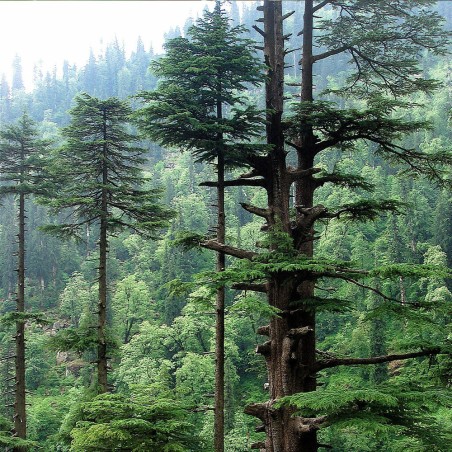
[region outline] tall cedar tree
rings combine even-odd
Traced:
[[[217,182],[217,226],[216,242],[225,244],[225,167],[243,164],[246,156],[256,152],[257,146],[249,142],[258,132],[261,119],[256,109],[244,103],[242,92],[250,85],[257,85],[262,79],[261,67],[254,55],[253,42],[242,37],[244,30],[241,26],[232,27],[221,1],[216,1],[213,12],[205,11],[202,17],[188,31],[187,38],[179,37],[171,40],[165,44],[166,55],[153,65],[154,72],[163,78],[157,90],[150,93],[142,93],[141,98],[147,103],[139,115],[142,129],[163,146],[168,145],[191,151],[201,161],[216,162]],[[216,332],[215,411],[214,442],[216,451],[224,451],[224,332],[225,288],[221,285],[216,292]],[[223,272],[225,268],[225,252],[217,250],[216,271]]]
[[[134,145],[139,139],[128,132],[128,122],[132,113],[129,104],[116,98],[101,100],[82,93],[75,100],[75,105],[70,111],[72,118],[70,125],[62,130],[67,142],[61,149],[53,163],[58,189],[47,203],[55,210],[68,209],[68,223],[50,226],[44,228],[49,232],[64,236],[77,235],[83,225],[96,225],[99,233],[98,306],[97,342],[98,346],[97,366],[98,374],[98,391],[104,394],[107,390],[107,345],[106,334],[107,312],[107,269],[108,235],[126,229],[145,236],[150,236],[158,229],[164,226],[171,216],[170,212],[158,203],[160,193],[159,189],[149,189],[145,187],[147,181],[142,172],[144,150]]]
[[[0,197],[11,195],[16,196],[18,203],[18,243],[17,292],[15,320],[16,329],[15,336],[15,380],[14,427],[15,435],[20,438],[26,439],[26,405],[25,360],[25,322],[27,317],[25,307],[25,243],[26,221],[26,200],[29,195],[40,193],[43,187],[39,184],[40,161],[47,147],[47,143],[39,139],[35,124],[25,112],[16,124],[7,126],[0,132],[0,180],[2,184],[0,188]]]
[[[401,147],[398,140],[405,134],[424,128],[426,123],[405,121],[401,112],[410,106],[406,96],[419,92],[430,92],[436,82],[424,79],[417,63],[419,52],[425,49],[441,55],[446,41],[439,17],[427,9],[432,2],[425,0],[305,1],[301,37],[301,98],[287,109],[284,100],[284,58],[288,51],[284,46],[283,22],[292,13],[282,14],[282,2],[266,0],[258,9],[264,13],[263,28],[253,27],[264,37],[264,53],[268,71],[266,86],[267,124],[267,143],[273,147],[267,156],[255,156],[248,161],[253,171],[235,181],[228,181],[228,185],[260,186],[267,191],[268,208],[245,206],[247,210],[266,219],[269,231],[268,252],[256,253],[211,241],[203,244],[208,248],[223,251],[242,260],[239,273],[235,270],[230,272],[231,277],[249,281],[248,289],[267,293],[269,305],[280,310],[268,325],[259,329],[259,333],[270,338],[256,349],[266,359],[269,382],[269,402],[249,405],[246,412],[259,418],[263,424],[258,430],[266,432],[266,440],[253,446],[264,451],[305,452],[318,451],[317,431],[341,419],[347,423],[361,417],[361,425],[371,422],[403,423],[404,408],[395,412],[391,406],[404,399],[396,390],[390,396],[382,390],[348,391],[346,396],[326,391],[317,392],[317,376],[320,371],[345,365],[366,365],[444,353],[446,345],[414,342],[409,352],[363,358],[339,358],[318,354],[316,347],[316,310],[321,309],[338,310],[346,301],[322,296],[314,290],[326,278],[336,278],[377,293],[385,310],[407,314],[414,306],[391,298],[362,279],[379,277],[428,275],[428,269],[403,265],[367,270],[354,268],[351,263],[314,259],[315,224],[320,220],[365,220],[375,218],[380,212],[397,210],[400,206],[395,201],[373,199],[372,194],[356,203],[328,208],[314,203],[316,189],[328,183],[371,191],[371,185],[359,175],[325,172],[315,166],[315,158],[328,150],[358,152],[363,141],[372,143],[376,153],[395,165],[403,164],[409,171],[435,179],[442,179],[441,166],[452,161],[449,153],[428,154]],[[342,54],[349,54],[351,70],[341,89],[314,100],[315,63]],[[342,102],[326,101],[342,97],[361,99],[363,108],[341,109]],[[297,167],[287,165],[286,156],[290,148],[297,156]],[[291,207],[291,191],[294,186],[295,202]],[[322,19],[323,12],[328,10],[331,19]],[[418,304],[418,313],[429,309]],[[415,430],[420,424],[412,423]]]

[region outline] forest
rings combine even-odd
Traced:
[[[451,329],[452,275],[452,81],[450,57],[452,2],[424,0],[324,0],[239,2],[214,0],[199,18],[167,31],[163,53],[156,53],[139,38],[130,56],[116,38],[99,55],[92,52],[82,68],[65,62],[61,70],[45,73],[36,65],[32,91],[25,91],[20,55],[14,59],[12,81],[2,75],[0,91],[0,449],[5,451],[280,452],[449,451],[452,440],[452,333]]]

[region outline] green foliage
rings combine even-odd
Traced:
[[[43,325],[47,325],[51,323],[51,320],[43,313],[16,312],[10,312],[1,316],[0,317],[0,323],[11,326],[17,323],[15,322],[20,322],[25,323],[29,321],[32,321],[38,324]]]
[[[17,194],[21,193],[25,195],[44,193],[46,182],[43,178],[43,156],[48,150],[50,143],[39,138],[39,135],[36,123],[25,112],[16,124],[5,126],[0,130],[0,181],[5,182],[0,187],[0,198],[7,194]]]
[[[186,251],[193,249],[200,251],[201,249],[200,244],[207,238],[204,236],[193,232],[187,231],[181,231],[176,234],[176,238],[171,241],[172,245],[182,247]]]
[[[356,202],[344,204],[338,207],[333,207],[329,209],[334,212],[333,215],[338,219],[348,221],[372,221],[382,214],[382,213],[393,212],[399,213],[404,204],[402,202],[394,200],[363,199]]]
[[[445,441],[445,431],[431,413],[432,401],[441,396],[441,405],[450,406],[451,400],[442,390],[411,387],[406,382],[392,385],[380,385],[375,388],[357,389],[347,388],[340,391],[336,388],[323,390],[312,393],[302,393],[291,396],[285,397],[275,403],[275,409],[285,404],[294,407],[297,414],[307,417],[325,416],[321,421],[321,428],[333,427],[335,431],[350,432],[356,431],[369,436],[382,435],[389,444],[393,441],[390,437],[401,435],[420,441],[426,447],[432,447],[432,450],[441,451]]]
[[[247,156],[266,147],[256,144],[250,144],[250,140],[259,135],[263,120],[258,110],[252,105],[246,102],[242,94],[249,85],[258,85],[263,79],[262,68],[254,55],[253,41],[243,37],[245,29],[241,26],[231,27],[226,13],[221,6],[221,2],[217,2],[213,12],[205,11],[203,17],[187,30],[187,37],[179,37],[172,39],[165,44],[166,55],[151,65],[155,74],[162,77],[156,91],[140,93],[139,98],[144,102],[144,106],[137,114],[138,123],[143,132],[164,147],[174,147],[191,151],[199,161],[214,161],[220,152],[224,154],[225,164],[230,166],[244,163]],[[226,116],[222,111],[225,107],[230,111]]]
[[[338,108],[334,103],[325,101],[303,102],[292,105],[292,114],[286,121],[286,132],[290,140],[296,140],[297,136],[307,130],[313,130],[318,138],[318,142],[315,146],[317,152],[337,147],[343,151],[359,151],[359,146],[362,140],[373,143],[377,146],[376,153],[394,164],[401,164],[410,172],[440,182],[447,183],[447,170],[443,167],[452,163],[452,154],[447,150],[441,148],[433,152],[423,152],[413,148],[404,147],[399,144],[403,136],[421,129],[428,129],[432,126],[426,121],[415,121],[410,118],[406,118],[404,111],[413,108],[413,104],[399,100],[389,99],[377,94],[367,99],[367,109],[345,108]],[[339,173],[333,173],[318,179],[331,182],[340,185],[368,189],[372,188],[354,175],[350,176]]]
[[[318,26],[326,31],[317,38],[317,43],[330,51],[347,52],[353,69],[347,80],[347,85],[338,92],[352,93],[362,97],[371,95],[375,92],[388,92],[396,97],[418,91],[430,91],[437,87],[437,83],[422,77],[422,70],[418,64],[419,48],[424,48],[435,54],[444,55],[448,38],[442,27],[441,17],[429,8],[434,2],[429,0],[400,0],[396,9],[391,1],[370,0],[365,2],[346,2],[345,4],[333,5],[334,10],[341,13],[320,21]]]
[[[23,450],[29,450],[37,446],[37,442],[26,440],[13,436],[11,432],[13,425],[8,419],[3,416],[0,416],[0,446],[4,447],[4,450],[8,450],[15,447],[19,448],[23,448]]]
[[[73,438],[70,450],[83,452],[105,450],[146,451],[177,452],[198,450],[200,446],[196,438],[192,433],[192,425],[186,421],[186,411],[183,406],[173,400],[155,399],[150,398],[144,388],[130,396],[115,394],[106,394],[98,396],[91,401],[84,403],[81,408],[81,416],[71,434]]]
[[[230,308],[229,307],[229,312],[234,313],[241,312],[248,313],[252,313],[259,316],[263,318],[270,318],[276,315],[280,314],[280,310],[277,308],[269,305],[267,301],[256,295],[240,294],[242,295],[237,296],[234,302]]]
[[[64,236],[76,235],[81,226],[98,222],[101,218],[105,218],[110,233],[128,228],[143,235],[152,236],[153,232],[163,227],[172,215],[169,210],[158,203],[161,191],[157,189],[145,188],[147,181],[142,174],[141,167],[145,150],[134,145],[139,139],[126,130],[132,112],[128,103],[115,98],[102,101],[83,93],[76,98],[76,105],[71,111],[72,123],[64,129],[63,134],[67,141],[49,165],[54,177],[53,197],[43,201],[54,210],[69,209],[74,221],[64,224],[47,226],[44,230]],[[107,200],[105,206],[102,205],[102,199]]]

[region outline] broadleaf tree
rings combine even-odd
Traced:
[[[257,108],[246,102],[243,93],[249,87],[257,86],[262,80],[262,68],[254,53],[253,42],[243,36],[245,29],[241,26],[232,26],[221,1],[217,0],[212,12],[205,11],[202,18],[189,28],[186,37],[178,37],[165,43],[166,55],[152,65],[154,72],[162,78],[156,91],[140,94],[145,104],[139,115],[139,122],[143,131],[163,146],[171,146],[190,151],[200,161],[215,163],[217,179],[213,185],[217,190],[217,208],[216,243],[226,243],[225,197],[225,188],[228,184],[225,178],[225,169],[245,163],[247,157],[257,153],[262,146],[252,142],[262,126],[262,118]],[[224,336],[225,289],[222,284],[216,290],[216,334],[215,413],[214,442],[216,451],[224,450]],[[226,264],[225,253],[217,249],[216,271],[223,272]]]
[[[269,304],[280,313],[258,331],[269,339],[256,349],[265,358],[268,371],[269,401],[248,406],[246,412],[261,420],[267,438],[253,447],[266,451],[317,451],[320,446],[317,431],[341,420],[334,409],[334,392],[329,394],[329,406],[308,405],[308,393],[318,390],[317,379],[320,372],[342,366],[375,364],[447,353],[447,340],[421,345],[413,340],[410,351],[392,350],[388,355],[351,358],[328,357],[316,348],[316,310],[326,305],[335,311],[335,297],[322,295],[323,281],[330,278],[349,283],[378,295],[382,308],[406,317],[407,322],[430,308],[415,301],[404,304],[372,285],[373,278],[419,277],[443,270],[399,264],[372,269],[356,268],[352,262],[315,258],[316,229],[325,221],[357,221],[372,220],[381,212],[397,212],[403,205],[396,200],[374,199],[371,185],[358,175],[326,171],[315,164],[327,153],[358,153],[367,148],[397,168],[404,168],[408,175],[421,175],[444,184],[444,168],[452,162],[452,156],[447,152],[425,153],[421,150],[402,146],[399,139],[428,125],[424,122],[410,120],[402,113],[413,106],[410,100],[416,93],[432,91],[437,83],[425,79],[417,61],[420,52],[426,50],[442,55],[447,40],[438,15],[428,9],[434,2],[425,0],[415,1],[305,0],[303,22],[300,26],[301,67],[302,71],[298,99],[287,105],[284,98],[285,41],[284,22],[292,12],[283,13],[282,2],[266,0],[258,9],[264,12],[263,27],[254,27],[264,40],[264,56],[268,69],[266,87],[268,154],[248,159],[252,172],[227,184],[260,186],[267,192],[267,208],[246,206],[247,210],[265,219],[268,232],[265,251],[254,252],[211,241],[203,245],[240,259],[239,267],[228,274],[241,283],[241,287],[266,293]],[[351,394],[347,404],[347,425],[375,425],[391,421],[390,397],[370,389],[367,395]],[[348,54],[350,58],[348,77],[335,79],[335,88],[320,94],[315,93],[314,79],[317,62]],[[324,206],[315,202],[316,190],[327,183],[359,189],[363,200],[339,206]],[[374,398],[379,398],[377,405],[386,407],[373,416]],[[366,415],[370,421],[358,423]],[[287,164],[289,152],[292,165]],[[221,278],[228,279],[227,271]]]
[[[49,225],[44,228],[49,232],[65,236],[76,236],[85,225],[95,225],[99,235],[98,245],[99,257],[98,280],[97,363],[98,392],[107,392],[107,342],[106,337],[107,315],[107,270],[108,236],[117,232],[126,229],[151,238],[155,232],[166,225],[173,214],[159,203],[160,189],[146,187],[148,182],[143,173],[144,149],[137,146],[138,137],[130,132],[128,128],[132,111],[128,103],[115,98],[101,100],[84,93],[76,97],[74,106],[70,111],[72,118],[71,123],[63,131],[66,142],[50,164],[53,171],[56,188],[54,196],[45,201],[53,210],[67,212],[67,222],[56,225]]]

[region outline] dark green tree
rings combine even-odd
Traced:
[[[192,152],[198,160],[216,163],[217,180],[214,185],[217,189],[217,206],[216,243],[225,244],[226,239],[225,204],[225,167],[244,163],[246,156],[256,152],[257,146],[249,143],[258,131],[261,119],[256,109],[246,104],[243,95],[245,89],[257,85],[262,79],[261,68],[254,54],[253,43],[243,37],[244,29],[240,26],[233,27],[220,1],[216,1],[213,12],[205,11],[202,18],[189,28],[186,37],[176,37],[165,44],[166,55],[152,65],[154,72],[163,78],[156,91],[142,94],[141,98],[147,103],[139,113],[141,128],[162,146],[173,146]],[[216,358],[215,411],[215,451],[224,451],[224,331],[225,287],[219,286],[216,295]],[[216,271],[223,272],[225,268],[225,253],[218,249]]]
[[[400,303],[361,279],[376,277],[416,276],[428,270],[397,265],[372,271],[354,268],[350,262],[316,259],[314,254],[315,228],[319,221],[346,220],[372,220],[383,211],[395,211],[401,206],[395,201],[374,199],[371,194],[358,201],[336,206],[326,206],[315,203],[316,190],[326,184],[358,189],[365,193],[373,188],[363,177],[350,173],[323,170],[315,165],[318,159],[329,152],[360,152],[364,142],[370,143],[377,155],[395,166],[403,165],[411,172],[441,181],[443,164],[451,164],[451,155],[445,152],[426,154],[417,149],[401,146],[399,140],[403,135],[426,127],[426,123],[406,120],[399,112],[412,107],[407,96],[420,92],[429,92],[438,84],[425,79],[417,62],[419,53],[424,48],[441,55],[446,41],[439,17],[427,9],[430,1],[330,1],[305,0],[301,30],[301,91],[289,109],[284,101],[285,41],[283,22],[291,16],[290,12],[283,15],[281,2],[266,0],[258,9],[264,12],[263,28],[254,27],[264,39],[264,53],[268,71],[266,86],[267,121],[267,141],[271,148],[269,154],[248,159],[252,172],[227,184],[262,186],[269,200],[266,208],[246,206],[247,210],[265,219],[269,232],[266,251],[258,253],[226,246],[211,241],[206,245],[242,259],[240,269],[249,268],[248,289],[267,293],[268,303],[280,313],[259,333],[270,338],[256,350],[266,358],[269,382],[269,402],[249,405],[247,412],[263,421],[261,430],[266,432],[266,440],[255,447],[269,451],[317,451],[320,446],[317,437],[317,430],[333,423],[356,406],[355,417],[368,416],[377,423],[383,409],[371,418],[373,397],[380,398],[378,405],[386,405],[383,392],[365,395],[352,391],[340,410],[334,401],[334,390],[324,395],[331,405],[312,402],[321,394],[306,394],[317,390],[318,372],[341,366],[375,364],[445,352],[443,344],[413,342],[409,352],[366,358],[327,358],[316,351],[316,310],[321,309],[339,309],[345,300],[322,296],[315,292],[325,278],[335,278],[366,288],[379,295],[383,306],[394,312]],[[348,53],[351,65],[347,77],[337,77],[334,84],[339,87],[315,99],[314,77],[317,63]],[[363,102],[357,107],[344,109],[345,99]],[[290,149],[296,165],[289,165],[287,156]],[[412,307],[404,305],[400,313],[405,316]],[[239,278],[235,269],[231,276]],[[274,403],[281,399],[286,403]]]
[[[46,151],[47,144],[39,138],[35,124],[25,112],[16,124],[7,126],[0,130],[0,180],[2,184],[0,188],[0,197],[14,196],[18,205],[17,210],[18,225],[17,242],[17,292],[15,322],[15,379],[14,428],[16,435],[20,438],[26,439],[26,395],[25,372],[25,325],[26,319],[25,286],[25,243],[26,221],[26,199],[33,194],[39,194],[43,188],[40,183],[39,176],[42,154]]]
[[[46,226],[46,230],[64,236],[77,235],[85,225],[95,225],[99,234],[98,248],[99,252],[98,283],[98,317],[97,330],[98,354],[97,359],[98,381],[98,390],[102,393],[107,391],[107,344],[106,335],[107,313],[107,268],[108,236],[116,232],[127,229],[149,237],[158,229],[163,227],[171,216],[170,212],[158,203],[160,190],[146,187],[147,181],[142,172],[144,150],[135,145],[138,138],[127,130],[131,112],[128,103],[114,98],[100,100],[87,94],[81,94],[76,98],[74,108],[70,111],[72,118],[70,125],[64,129],[63,133],[67,141],[52,163],[57,187],[52,199],[45,201],[55,210],[67,209],[69,221],[63,224]]]
[[[76,425],[71,432],[72,439],[71,450],[80,452],[106,450],[139,451],[153,451],[157,452],[172,451],[194,451],[203,450],[199,440],[193,433],[193,426],[187,420],[188,410],[184,408],[182,404],[170,399],[155,399],[151,392],[136,387],[133,397],[119,394],[105,394],[97,396],[91,401],[83,403],[78,409],[78,417]]]

